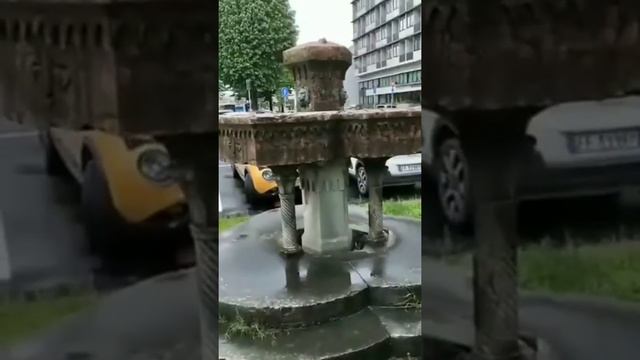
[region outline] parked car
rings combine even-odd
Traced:
[[[188,213],[185,199],[183,194],[168,172],[169,156],[164,147],[151,139],[139,139],[135,142],[127,143],[121,137],[94,130],[83,131],[62,129],[53,127],[40,133],[40,139],[44,149],[46,170],[52,177],[68,173],[81,185],[81,205],[85,228],[92,248],[98,251],[110,250],[130,233],[149,234],[165,233],[169,230],[182,228],[188,222]]]
[[[273,172],[269,168],[256,166],[249,164],[233,164],[233,173],[234,177],[242,181],[245,195],[248,203],[254,205],[267,201],[276,201],[278,194],[278,189]]]
[[[420,153],[415,154],[395,156],[387,160],[386,164],[388,171],[383,180],[383,187],[396,186],[421,185],[422,157]],[[351,158],[348,170],[349,174],[355,181],[357,191],[362,196],[368,195],[368,183],[367,170],[363,162],[356,158]]]
[[[557,105],[540,112],[530,120],[527,130],[528,145],[525,159],[521,165],[516,191],[519,198],[525,200],[535,200],[556,197],[568,197],[600,195],[640,194],[640,97],[633,96],[596,101],[575,102]],[[422,121],[423,135],[423,158],[428,176],[437,189],[437,195],[445,216],[450,224],[456,226],[470,226],[473,208],[471,202],[473,185],[470,180],[467,159],[459,141],[458,131],[452,123],[430,111],[423,111]]]

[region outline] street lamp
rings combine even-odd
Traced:
[[[248,93],[249,107],[249,111],[252,111],[251,94],[250,89],[251,91],[251,80],[249,79],[246,80],[246,85]]]

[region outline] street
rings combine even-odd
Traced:
[[[20,291],[45,287],[49,288],[61,285],[86,286],[91,284],[93,259],[84,255],[85,245],[82,228],[76,211],[77,197],[75,189],[63,179],[52,179],[47,176],[44,169],[42,152],[36,134],[24,128],[2,124],[0,130],[0,222],[2,231],[0,235],[0,248],[5,248],[8,262],[5,287],[9,286],[7,278],[11,277],[11,289]]]

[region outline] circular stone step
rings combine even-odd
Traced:
[[[299,329],[281,330],[269,330],[257,328],[245,331],[240,329],[250,329],[250,324],[228,322],[220,326],[219,354],[220,358],[229,360],[233,359],[254,360],[270,359],[287,360],[310,359],[321,360],[354,359],[385,360],[395,357],[404,359],[422,356],[422,342],[420,320],[421,314],[419,310],[409,311],[402,309],[387,309],[367,308],[355,314],[331,322]],[[242,332],[243,336],[234,336],[234,332]],[[229,331],[230,327],[234,327],[236,331]]]
[[[411,306],[420,301],[421,263],[421,229],[420,222],[402,219],[385,218],[385,225],[395,238],[391,246],[377,250],[367,249],[351,252],[343,256],[322,257],[306,255],[287,258],[279,254],[277,240],[281,235],[279,208],[253,217],[246,223],[220,236],[219,265],[219,302],[220,316],[226,320],[239,317],[249,322],[262,324],[268,327],[297,327],[318,324],[355,313],[370,305],[390,305]],[[367,214],[364,208],[353,206],[349,209],[350,223],[354,229],[367,229]],[[303,206],[297,206],[298,224],[303,224]]]

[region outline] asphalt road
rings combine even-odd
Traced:
[[[6,280],[11,277],[11,285],[21,290],[55,286],[65,284],[86,285],[92,282],[93,259],[84,255],[85,242],[76,207],[77,200],[73,187],[63,179],[51,178],[45,174],[42,152],[38,139],[33,131],[22,127],[3,124],[0,127],[0,223],[2,224],[0,236],[0,248],[6,249],[5,268],[8,272],[5,277],[5,288],[9,285]]]

